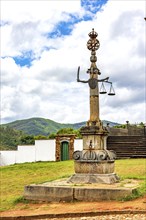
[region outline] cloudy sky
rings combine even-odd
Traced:
[[[116,96],[100,95],[100,119],[123,123],[128,119],[131,123],[146,122],[146,57],[146,22],[144,18],[146,15],[146,0],[140,0],[60,0],[20,1],[6,0],[1,0],[1,22],[0,26],[1,30],[1,122],[6,123],[16,120],[37,117],[47,118],[62,123],[74,123],[89,120],[89,89],[87,84],[77,83],[76,80],[77,69],[80,65],[80,78],[84,80],[88,79],[87,69],[90,67],[90,51],[87,49],[86,44],[89,38],[88,33],[94,28],[98,34],[98,38],[100,42],[100,47],[97,53],[97,66],[101,72],[100,79],[109,76],[114,86]]]

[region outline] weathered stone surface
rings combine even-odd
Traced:
[[[86,135],[96,135],[94,134],[101,135],[108,135],[108,130],[104,127],[103,126],[101,121],[100,120],[92,122],[92,125],[88,125],[81,128],[80,131],[83,136]],[[88,120],[87,125],[89,122]]]
[[[83,148],[86,149],[84,150],[89,149],[90,142],[92,141],[93,147],[95,149],[106,149],[106,145],[107,133],[108,133],[106,129],[105,131],[102,125],[98,126],[94,125],[96,126],[86,126],[81,128],[81,133],[83,137]]]
[[[86,162],[82,161],[74,161],[74,163],[75,173],[79,173],[94,174],[107,174],[114,173],[114,161],[90,161]]]
[[[68,202],[75,201],[92,201],[113,200],[125,197],[126,196],[132,195],[133,192],[138,188],[139,184],[138,182],[131,182],[128,188],[128,183],[124,182],[122,187],[121,188],[120,183],[115,183],[110,185],[104,184],[84,184],[78,183],[80,184],[72,184],[67,182],[69,181],[65,180],[60,180],[56,181],[55,181],[37,185],[36,184],[28,185],[30,186],[25,186],[24,193],[24,198],[30,200],[54,202],[59,202],[64,201]],[[93,177],[93,175],[90,176]]]
[[[54,186],[46,186],[42,184],[40,185],[34,185],[36,184],[32,185],[25,186],[24,191],[24,197],[29,200],[33,200],[48,201],[53,201],[57,202],[64,201],[73,201],[73,188],[69,187],[65,186],[67,187],[58,186],[60,187]]]
[[[132,191],[136,190],[134,189],[116,189],[111,189],[99,188],[101,189],[93,188],[75,188],[74,195],[74,199],[80,201],[94,201],[111,200],[115,200],[119,198],[127,196],[132,194]]]
[[[101,135],[96,135],[98,134],[93,135],[92,133],[92,135],[88,134],[88,135],[83,136],[83,146],[84,150],[90,149],[89,148],[91,140],[93,144],[93,147],[96,151],[96,149],[99,150],[106,149],[106,142],[107,136]]]
[[[86,174],[76,174],[72,175],[68,181],[68,182],[75,183],[87,184],[96,183],[108,184],[112,184],[117,182],[119,181],[119,177],[114,173],[108,174],[88,174],[84,173]]]

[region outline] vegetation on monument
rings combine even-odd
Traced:
[[[22,202],[21,208],[23,209],[29,208],[29,206],[26,207],[26,202],[28,203],[30,202],[23,199],[23,194],[24,186],[30,184],[37,183],[35,184],[51,181],[57,179],[70,177],[74,172],[74,164],[72,160],[67,161],[53,162],[45,162],[29,163],[19,164],[7,166],[1,168],[1,206],[1,211],[20,208],[16,206],[16,204]],[[141,185],[138,191],[132,197],[128,198],[124,198],[124,200],[131,199],[142,196],[146,193],[146,187],[145,183],[146,179],[145,172],[145,159],[127,159],[123,160],[116,160],[115,163],[116,172],[122,180],[125,179],[137,179],[142,181]]]

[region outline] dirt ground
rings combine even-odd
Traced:
[[[13,217],[11,216],[25,216],[36,215],[53,214],[72,213],[94,212],[114,211],[120,210],[119,211],[125,210],[129,211],[140,210],[145,210],[146,212],[146,196],[130,201],[123,201],[125,202],[117,201],[111,201],[91,202],[82,202],[62,203],[45,203],[41,202],[36,204],[31,203],[25,204],[17,204],[15,208],[15,210],[4,211],[0,213],[1,218],[2,217],[7,216]]]

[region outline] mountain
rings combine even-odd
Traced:
[[[16,130],[25,132],[26,134],[33,135],[42,135],[47,136],[52,133],[55,133],[62,128],[71,128],[75,129],[75,130],[80,128],[83,126],[85,126],[86,122],[82,122],[73,124],[66,124],[58,123],[54,121],[49,119],[39,118],[31,118],[29,119],[19,120],[5,124],[1,125],[3,126],[7,126]],[[111,127],[119,124],[114,122],[110,122],[105,120],[103,121],[104,127],[108,122]]]

